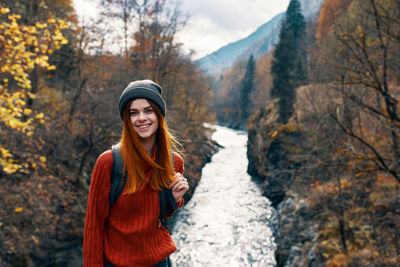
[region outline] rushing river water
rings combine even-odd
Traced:
[[[248,163],[246,152],[247,137],[243,132],[239,132],[220,126],[215,126],[216,130],[212,137],[216,141],[223,146],[212,158],[210,162],[203,168],[201,180],[190,202],[175,214],[176,220],[172,235],[179,250],[170,257],[174,266],[275,266],[274,252],[275,245],[270,225],[270,221],[273,211],[269,201],[263,196],[260,189],[246,172]]]

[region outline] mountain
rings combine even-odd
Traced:
[[[280,24],[286,12],[284,12],[277,15],[269,21],[261,26],[254,32],[245,38],[229,44],[222,47],[216,51],[202,58],[198,59],[195,63],[197,65],[205,72],[213,76],[217,76],[225,70],[230,68],[236,60],[244,58],[247,59],[252,53],[255,58],[271,50],[279,40],[279,30]],[[303,12],[306,19],[310,19],[317,14],[324,0],[300,0]]]

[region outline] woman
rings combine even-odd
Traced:
[[[183,160],[179,154],[175,153],[171,154],[171,145],[176,151],[178,143],[168,131],[167,124],[165,120],[166,106],[161,94],[162,89],[159,85],[149,80],[143,80],[130,83],[121,95],[119,102],[119,110],[123,123],[123,131],[120,149],[124,164],[124,173],[128,174],[123,192],[111,207],[109,197],[111,185],[110,175],[113,164],[112,152],[108,150],[98,157],[92,176],[86,216],[83,250],[84,266],[168,266],[168,256],[176,250],[175,245],[166,229],[159,223],[158,218],[160,210],[159,203],[159,190],[163,187],[171,187],[173,197],[178,207],[183,205],[183,196],[189,187],[187,181],[182,175],[184,170]]]

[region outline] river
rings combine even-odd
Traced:
[[[202,177],[190,202],[175,214],[175,223],[172,234],[173,239],[178,247],[178,251],[171,255],[172,266],[188,266],[192,267],[201,266],[275,266],[274,252],[276,247],[270,225],[273,210],[268,199],[262,196],[262,192],[258,186],[247,173],[248,162],[246,153],[247,135],[243,132],[236,131],[220,126],[214,126],[216,130],[212,137],[216,141],[223,146],[212,158],[210,163],[206,164],[202,171]]]

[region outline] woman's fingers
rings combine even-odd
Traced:
[[[170,188],[174,191],[178,191],[185,190],[185,193],[188,190],[189,186],[186,178],[180,173],[177,173],[173,176],[177,179],[171,184]]]
[[[179,191],[184,190],[189,188],[188,183],[186,182],[181,182],[179,183],[171,189],[175,191]]]
[[[177,191],[181,190],[182,189],[188,188],[188,182],[186,180],[185,178],[185,180],[181,180],[175,183],[176,184],[172,186],[172,190]]]
[[[171,182],[170,188],[174,190],[177,190],[176,187],[177,186],[181,184],[182,182],[187,183],[187,179],[183,177],[183,175],[182,174],[178,172],[177,174],[176,172],[174,176],[176,180],[172,183]]]
[[[170,187],[172,190],[173,195],[176,202],[178,202],[182,197],[188,190],[189,189],[189,185],[186,178],[180,173],[175,173],[174,178],[175,176],[175,180],[170,186]]]

